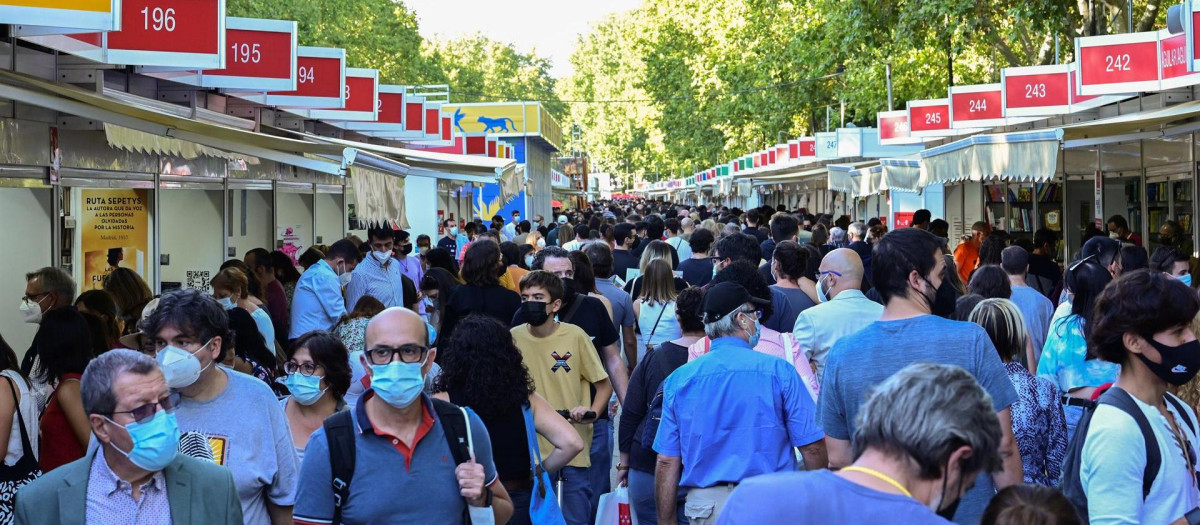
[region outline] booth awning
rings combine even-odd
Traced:
[[[1051,179],[1057,170],[1058,153],[1064,132],[1060,129],[1023,132],[977,135],[920,152],[920,175],[919,186],[924,187],[932,184],[967,180],[976,181],[991,179],[1018,181],[1045,181]]]
[[[755,177],[754,181],[756,185],[762,185],[784,183],[804,182],[823,177],[827,173],[828,169],[825,165],[820,167],[801,171],[796,171],[768,177]]]
[[[840,171],[830,170],[828,173],[828,184],[829,190],[844,193],[853,198],[858,196],[860,189],[860,185],[859,181],[861,174],[855,171]]]
[[[856,197],[868,197],[882,193],[883,188],[881,183],[882,177],[882,169],[879,165],[862,169],[855,172],[858,176],[859,190]]]
[[[0,97],[106,123],[118,125],[154,136],[167,137],[229,152],[266,159],[319,172],[344,176],[346,167],[350,165],[345,148],[272,136],[174,114],[120,100],[73,86],[52,82],[14,71],[0,70]],[[191,109],[179,107],[183,113]]]
[[[1172,123],[1195,117],[1200,117],[1200,101],[1191,101],[1157,109],[1149,110],[1103,119],[1068,125],[1061,128],[1063,134],[1062,139],[1067,142],[1066,147],[1073,147],[1072,141],[1083,141],[1107,137],[1111,137]]]
[[[923,187],[920,183],[920,168],[919,155],[909,157],[880,159],[880,167],[882,172],[880,189],[910,193],[921,193]]]
[[[391,158],[408,165],[410,169],[407,175],[430,177],[447,180],[475,183],[496,183],[513,172],[517,162],[511,159],[503,159],[480,156],[443,153],[372,144],[290,131],[279,128],[271,128],[272,133],[288,134],[316,142],[352,148]]]
[[[394,176],[372,169],[359,166],[351,166],[348,182],[352,189],[355,200],[355,214],[359,220],[372,224],[387,224],[396,223],[401,229],[408,229],[409,225],[406,216],[404,190],[406,181],[402,178]]]

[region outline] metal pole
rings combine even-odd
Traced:
[[[829,131],[830,123],[830,107],[828,104],[826,107],[826,116],[825,131],[827,132]]]
[[[1128,29],[1128,33],[1133,33],[1133,4],[1132,0],[1127,0],[1127,13]]]
[[[1054,62],[1056,65],[1060,63],[1060,46],[1059,37],[1057,32],[1054,37]]]
[[[888,111],[894,111],[893,97],[892,74],[891,67],[890,63],[885,64],[886,82],[887,91]]]

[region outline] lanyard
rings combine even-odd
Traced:
[[[893,486],[907,496],[911,498],[914,496],[901,484],[889,476],[873,469],[856,466],[848,466],[840,470],[844,472],[847,471],[860,472],[872,476]]]

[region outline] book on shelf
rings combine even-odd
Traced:
[[[1036,191],[1039,202],[1061,202],[1061,185],[1057,183],[1038,183],[1036,186]]]
[[[1032,198],[1033,193],[1032,188],[1026,186],[1022,186],[1017,189],[1015,199],[1010,189],[1010,198],[1012,198],[1014,202],[1019,202],[1028,203],[1032,202],[1033,196]]]
[[[1177,181],[1174,186],[1174,199],[1177,201],[1192,201],[1192,189],[1190,181]]]
[[[1192,213],[1186,212],[1182,212],[1177,215],[1177,221],[1181,227],[1185,232],[1191,231],[1191,227]]]
[[[1004,187],[1001,185],[987,185],[985,188],[987,192],[989,202],[1004,202]]]
[[[1164,181],[1165,182],[1147,183],[1146,190],[1147,201],[1151,203],[1168,201],[1167,200],[1169,193],[1168,183]]]

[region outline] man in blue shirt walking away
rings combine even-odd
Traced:
[[[289,340],[297,338],[305,333],[315,330],[330,330],[347,311],[341,288],[348,283],[353,272],[359,261],[358,247],[351,241],[344,239],[332,244],[324,259],[314,264],[304,272],[298,282],[293,296]]]
[[[825,468],[828,462],[823,440],[824,434],[816,419],[816,407],[790,362],[752,350],[761,335],[760,310],[766,301],[752,297],[743,286],[726,281],[710,287],[700,308],[706,334],[712,339],[711,352],[676,370],[663,384],[662,417],[653,448],[659,454],[656,469],[658,521],[663,524],[676,522],[676,495],[679,485],[688,488],[685,512],[692,525],[707,525],[716,523],[726,499],[740,481],[756,475],[797,470],[793,447],[799,447],[806,467],[811,470]]]

